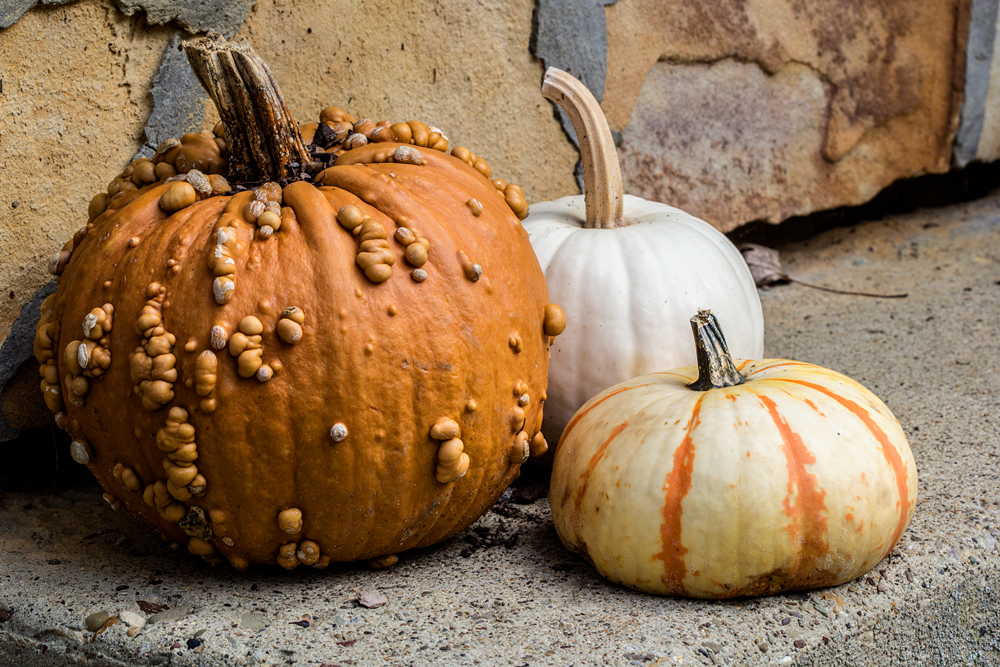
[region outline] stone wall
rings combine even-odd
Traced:
[[[619,142],[626,191],[680,206],[726,230],[754,220],[780,221],[790,216],[867,201],[892,181],[1000,157],[1000,58],[993,49],[998,0],[883,1],[837,0],[495,0],[181,0],[0,0],[0,313],[0,340],[7,338],[23,308],[26,322],[36,310],[25,306],[48,281],[47,260],[86,219],[87,203],[131,158],[170,136],[213,126],[217,116],[177,48],[180,39],[210,30],[247,37],[272,67],[297,118],[312,122],[322,107],[337,103],[361,117],[424,120],[444,129],[454,144],[466,145],[487,158],[499,177],[521,184],[530,203],[578,192],[577,155],[570,127],[537,92],[545,65],[561,66],[583,79],[599,98]],[[0,350],[0,389],[30,352],[30,340],[11,336]],[[1,415],[27,414],[5,406],[0,416],[0,441],[12,433]],[[31,386],[30,374],[16,386]]]

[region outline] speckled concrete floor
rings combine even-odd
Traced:
[[[50,493],[5,492],[0,497],[0,665],[405,665],[409,664],[554,665],[791,665],[1000,664],[998,481],[1000,370],[996,340],[1000,307],[1000,192],[978,201],[835,230],[782,251],[792,276],[841,288],[910,293],[899,300],[838,296],[791,284],[763,292],[768,355],[795,358],[831,367],[855,377],[885,399],[907,430],[920,473],[919,501],[913,522],[896,550],[867,577],[837,588],[787,596],[713,603],[651,597],[610,585],[561,546],[550,523],[547,501],[525,485],[513,500],[446,544],[404,555],[394,569],[379,572],[351,566],[319,572],[253,570],[243,574],[212,567],[169,546],[103,502],[95,486]],[[135,632],[123,621],[96,635],[87,629],[87,618],[98,611],[147,625]],[[384,592],[389,603],[370,610],[353,601],[360,590]]]

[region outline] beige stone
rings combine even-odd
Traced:
[[[275,2],[263,0],[256,5],[241,32],[270,64],[299,122],[316,122],[320,109],[335,103],[361,118],[423,121],[443,129],[452,146],[465,145],[489,162],[496,177],[521,185],[531,202],[578,193],[572,172],[577,156],[539,91],[543,65],[529,54],[533,0],[453,0],[445,8],[430,0],[364,2]],[[88,201],[118,173],[142,144],[142,129],[151,110],[150,87],[173,29],[147,26],[140,15],[125,18],[109,0],[83,0],[66,6],[33,8],[11,27],[0,31],[0,112],[3,129],[0,144],[0,240],[5,255],[0,262],[0,339],[6,336],[22,305],[48,280],[46,261],[86,221]],[[207,130],[218,120],[213,108],[203,123]]]
[[[124,166],[139,147],[143,127],[150,110],[148,90],[171,32],[165,28],[145,26],[140,17],[126,18],[107,0],[31,9],[13,26],[0,31],[0,78],[4,79],[0,102],[0,204],[0,286],[0,337],[5,337],[23,305],[50,278],[45,261],[86,221],[89,201]]]
[[[664,198],[726,231],[757,218],[777,222],[790,216],[866,201],[894,180],[949,169],[952,137],[957,125],[961,69],[966,4],[961,0],[945,2],[824,3],[787,0],[748,0],[745,4],[704,0],[624,0],[605,8],[608,24],[608,72],[603,107],[613,128],[624,131],[623,160],[627,191],[654,199],[669,192],[685,200]],[[782,122],[792,122],[785,137],[774,134]]]

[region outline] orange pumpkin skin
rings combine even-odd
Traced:
[[[526,234],[497,187],[472,166],[433,148],[416,148],[421,164],[385,162],[402,144],[382,142],[346,152],[312,184],[301,180],[280,189],[280,226],[266,239],[248,214],[255,190],[208,197],[171,214],[161,209],[161,199],[173,182],[123,189],[54,261],[60,274],[58,293],[46,301],[35,342],[48,402],[74,440],[74,456],[86,463],[107,492],[107,499],[210,561],[222,555],[240,570],[251,563],[310,564],[373,558],[437,542],[457,533],[483,514],[517,475],[529,441],[540,429],[545,393],[549,339],[544,329],[548,290]],[[359,265],[360,239],[338,222],[338,210],[351,204],[384,227],[391,274],[385,282],[372,282]],[[469,471],[455,481],[439,482],[442,442],[430,433],[442,418],[456,422]],[[420,283],[394,234],[404,224],[429,245]],[[191,154],[187,162],[217,160],[209,144],[206,155]],[[234,285],[219,303],[219,277]],[[245,341],[262,352],[237,357]],[[221,262],[232,257],[231,274],[219,276]],[[72,356],[86,355],[91,368],[79,368]],[[257,369],[249,378],[239,373],[243,365]],[[110,355],[106,370],[95,365]],[[475,215],[469,199],[482,203]]]
[[[696,391],[687,386],[699,377],[698,366],[645,375],[608,388],[588,401],[570,421],[556,450],[551,488],[553,522],[566,547],[584,554],[605,578],[650,593],[717,599],[837,585],[854,579],[871,569],[893,549],[912,518],[917,496],[917,470],[904,433],[889,409],[865,387],[838,373],[805,363],[771,359],[739,363],[746,384]]]

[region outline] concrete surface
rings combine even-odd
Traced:
[[[527,483],[515,489],[515,496],[464,533],[436,547],[402,555],[396,567],[378,572],[354,565],[289,572],[256,568],[240,575],[226,566],[212,567],[166,543],[105,504],[93,484],[42,492],[15,481],[39,472],[6,468],[0,479],[14,479],[0,497],[0,665],[355,665],[991,665],[1000,664],[1000,578],[998,481],[1000,368],[995,339],[1000,309],[1000,191],[978,201],[831,231],[781,251],[791,276],[844,289],[909,293],[908,298],[891,300],[833,295],[792,284],[764,291],[768,355],[792,357],[828,366],[853,376],[879,394],[897,414],[910,439],[920,474],[918,509],[899,546],[870,574],[848,585],[806,593],[714,603],[646,596],[604,582],[579,558],[565,551],[554,534],[542,489]],[[389,601],[370,610],[354,602],[360,591],[379,590]],[[95,634],[102,617],[101,611],[123,620]]]

